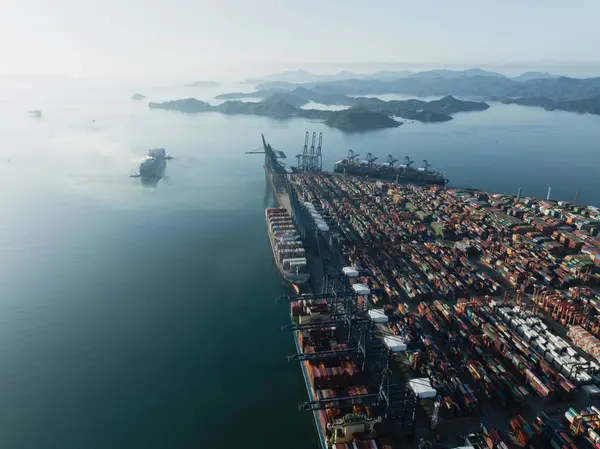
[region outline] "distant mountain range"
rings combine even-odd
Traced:
[[[356,73],[348,71],[344,71],[334,74],[317,74],[302,70],[287,71],[280,73],[245,80],[244,83],[251,84],[261,84],[277,82],[296,83],[312,83],[337,81],[358,79],[365,80],[394,81],[403,78],[412,78],[424,80],[430,80],[438,78],[446,78],[453,79],[468,76],[488,76],[500,78],[511,79],[521,82],[536,79],[557,78],[561,76],[542,72],[526,72],[516,77],[511,78],[497,72],[488,71],[476,68],[459,71],[455,70],[440,69],[417,72],[413,72],[404,70],[400,71],[379,71],[374,73],[366,74]]]
[[[214,81],[206,80],[198,80],[186,85],[188,87],[216,87],[220,86],[220,83]]]
[[[381,71],[370,74],[359,74],[348,71],[344,71],[334,74],[317,74],[301,70],[287,71],[276,74],[264,76],[259,78],[246,79],[243,83],[248,84],[260,84],[268,82],[277,82],[279,81],[293,83],[305,83],[351,79],[355,78],[389,80],[411,75],[414,72],[406,71]]]
[[[263,92],[271,93],[285,91],[295,91],[299,86],[314,93],[322,101],[331,101],[323,104],[347,104],[340,97],[390,94],[413,95],[419,97],[452,95],[457,96],[484,98],[488,101],[498,101],[509,103],[542,107],[548,110],[562,110],[581,113],[600,114],[600,77],[592,78],[571,78],[543,72],[526,72],[514,78],[510,78],[502,74],[478,69],[471,69],[463,71],[445,70],[433,70],[411,74],[404,72],[385,72],[385,78],[380,71],[375,74],[345,79],[310,82],[300,84],[287,81],[269,81],[256,86],[257,92],[244,96],[261,96]],[[307,79],[315,75],[302,71],[296,79],[302,78]],[[224,94],[234,99],[237,94]],[[348,71],[337,75],[349,76]],[[286,73],[272,76],[272,80]],[[285,72],[297,74],[299,72]]]

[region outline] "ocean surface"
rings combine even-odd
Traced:
[[[291,336],[279,330],[288,320],[288,308],[273,301],[282,289],[265,233],[264,208],[273,202],[262,170],[262,156],[243,154],[259,147],[261,133],[293,163],[303,144],[305,131],[324,133],[324,166],[329,169],[351,149],[365,156],[369,151],[383,160],[389,153],[400,159],[409,154],[419,165],[424,158],[451,179],[451,184],[514,193],[521,187],[526,195],[544,196],[551,185],[553,198],[570,200],[578,189],[581,201],[599,205],[600,117],[496,104],[484,112],[459,114],[453,121],[442,124],[407,123],[399,128],[368,133],[346,134],[306,120],[280,121],[250,116],[227,116],[216,113],[194,115],[148,110],[146,101],[129,101],[132,89],[98,88],[56,89],[0,86],[0,252],[0,449],[135,449],[252,447],[301,449],[317,447],[311,416],[295,409],[306,397],[299,367],[285,359],[294,349]],[[153,147],[164,147],[175,159],[168,162],[167,176],[154,187],[142,186],[135,175],[140,159]],[[138,89],[152,101],[191,97],[210,101],[219,90],[167,86]],[[251,90],[251,86],[227,86],[220,91]],[[28,109],[42,110],[41,120],[26,115]]]

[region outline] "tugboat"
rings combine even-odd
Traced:
[[[150,149],[148,155],[140,165],[139,170],[141,181],[158,181],[163,176],[166,166],[166,159],[167,161],[166,153],[164,148]]]

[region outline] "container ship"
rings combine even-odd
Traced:
[[[290,308],[291,323],[302,330],[294,330],[294,339],[302,370],[309,399],[309,404],[324,403],[325,405],[312,410],[321,449],[392,449],[390,440],[378,436],[376,426],[382,422],[382,418],[373,412],[365,399],[377,394],[367,386],[368,377],[350,356],[344,355],[349,353],[349,345],[342,342],[347,340],[343,327],[331,325],[329,307],[325,299],[292,301]],[[319,357],[319,353],[330,354],[338,352],[339,357]]]
[[[265,155],[264,169],[269,183],[273,188],[278,202],[285,207],[288,204],[282,204],[280,203],[288,203],[282,196],[287,196],[287,176],[294,172],[291,168],[284,164],[281,160],[286,158],[285,152],[273,149],[270,144],[267,143],[263,135],[261,135],[263,144],[262,151]]]
[[[164,148],[150,149],[148,155],[140,165],[139,169],[141,181],[158,181],[163,176],[166,166],[166,153]]]
[[[289,213],[286,208],[267,208],[265,212],[269,238],[276,264],[283,278],[293,284],[300,285],[306,283],[309,279],[310,275],[307,268],[307,262],[305,250],[298,231]]]
[[[389,155],[386,162],[382,164],[375,164],[374,162],[377,158],[372,156],[370,152],[365,160],[359,160],[357,154],[350,150],[347,157],[339,161],[334,164],[334,172],[348,175],[361,176],[377,179],[405,183],[444,185],[448,183],[448,179],[442,174],[432,170],[430,165],[425,159],[421,167],[414,168],[412,160],[407,156],[404,160],[404,164],[394,165],[398,161]]]

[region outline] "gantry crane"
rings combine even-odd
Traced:
[[[316,137],[316,132],[313,132],[312,138],[307,167],[305,167],[306,172],[307,171],[313,171],[314,169],[316,157],[315,149]]]
[[[315,162],[313,169],[316,171],[322,171],[322,145],[323,135],[322,131],[319,135],[319,137],[318,146],[316,151]]]
[[[397,419],[407,433],[412,433],[414,427],[417,399],[414,393],[402,385],[394,385],[390,383],[392,353],[387,347],[374,339],[375,324],[358,306],[358,294],[349,288],[348,278],[343,274],[326,274],[323,285],[323,293],[280,297],[276,301],[286,303],[307,300],[326,300],[332,315],[324,321],[284,326],[285,330],[296,331],[329,328],[346,329],[348,333],[347,348],[308,353],[301,353],[290,356],[290,360],[315,362],[320,360],[349,358],[362,366],[362,372],[368,374],[370,390],[368,393],[349,396],[343,396],[309,401],[299,405],[299,409],[308,411],[349,408],[357,410],[365,406],[378,410],[380,416]]]
[[[386,162],[390,168],[393,168],[394,164],[399,160],[395,158],[390,154],[387,157]]]
[[[355,153],[351,148],[348,152],[347,159],[349,164],[353,164],[357,161],[355,160],[361,155],[357,153]]]
[[[369,152],[368,154],[367,152],[366,160],[368,164],[369,167],[372,167],[373,163],[379,158],[375,157]]]

